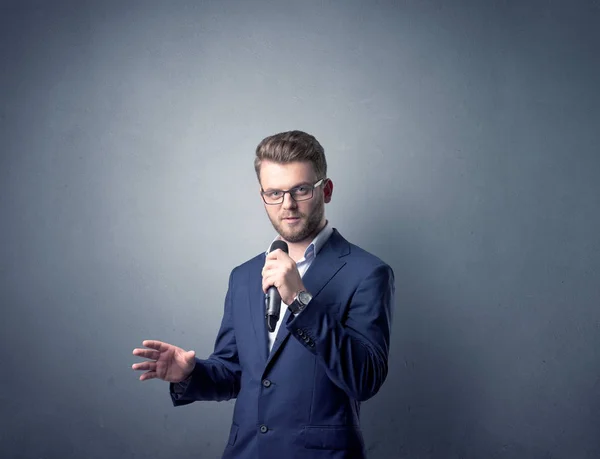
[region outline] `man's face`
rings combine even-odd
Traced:
[[[325,221],[324,208],[325,202],[329,202],[331,195],[331,184],[327,182],[314,189],[312,199],[296,202],[289,193],[285,193],[283,203],[272,205],[264,204],[270,221],[277,232],[286,242],[295,243],[312,240]],[[311,186],[321,178],[316,176],[312,163],[304,162],[295,162],[283,164],[263,160],[260,170],[260,182],[263,190],[267,191],[274,190],[288,190],[301,185],[307,185]]]

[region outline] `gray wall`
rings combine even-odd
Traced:
[[[0,29],[0,305],[0,458],[217,458],[225,445],[234,402],[196,404],[176,409],[171,406],[164,381],[138,382],[131,350],[146,338],[163,339],[207,356],[213,344],[230,269],[266,248],[274,235],[258,197],[252,162],[255,145],[265,136],[282,130],[303,129],[316,135],[326,149],[335,190],[327,216],[346,237],[387,260],[396,271],[398,292],[389,378],[379,394],[363,406],[364,431],[371,458],[600,458],[600,179],[599,2],[426,2],[213,1],[190,2],[2,2]]]

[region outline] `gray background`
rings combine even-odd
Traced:
[[[131,350],[147,338],[163,339],[207,356],[213,346],[230,269],[266,248],[274,235],[258,197],[252,162],[255,145],[266,135],[293,128],[312,132],[325,146],[335,191],[326,215],[345,237],[389,261],[397,275],[397,297],[389,378],[380,393],[362,406],[365,437],[371,458],[600,458],[600,167],[599,148],[600,14],[598,2],[472,1],[347,2],[215,1],[196,2],[2,2],[0,29],[0,302],[1,306],[0,451],[1,458],[218,458],[225,444],[234,402],[206,403],[173,409],[164,381],[138,382]]]

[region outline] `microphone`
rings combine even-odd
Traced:
[[[281,297],[276,287],[272,285],[268,290],[265,296],[265,305],[266,311],[265,316],[269,332],[274,332],[277,323],[279,319],[281,304]],[[275,240],[272,244],[269,250],[269,253],[277,249],[281,249],[283,252],[288,253],[288,247],[287,243],[281,240]]]

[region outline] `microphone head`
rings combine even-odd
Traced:
[[[277,239],[272,244],[269,250],[269,253],[275,250],[279,249],[286,253],[288,253],[288,245],[285,241]]]

